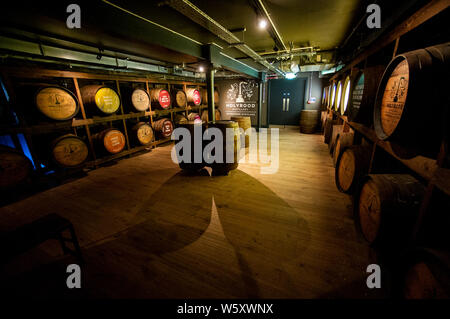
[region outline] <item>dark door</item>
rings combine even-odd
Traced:
[[[270,80],[269,116],[269,124],[286,125],[299,125],[299,119],[301,110],[304,108],[304,98],[306,82],[306,78],[291,79],[293,80],[281,79]]]

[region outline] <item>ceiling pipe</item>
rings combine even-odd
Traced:
[[[269,63],[262,57],[238,38],[231,32],[196,6],[187,0],[169,0],[163,3],[166,4],[187,17],[204,28],[208,30],[224,41],[231,45],[268,69],[274,72],[284,76],[284,72],[275,67]]]
[[[284,43],[284,42],[273,21],[262,0],[253,0],[254,5],[263,17],[270,23],[271,29],[274,32],[269,32],[274,40],[276,45],[279,49],[284,51],[288,51],[288,49]]]

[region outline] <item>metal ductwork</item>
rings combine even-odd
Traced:
[[[268,69],[279,74],[284,76],[284,72],[273,66],[257,53],[233,34],[227,29],[212,18],[189,1],[187,0],[169,0],[164,3],[181,13],[193,21],[214,34],[221,39],[234,47],[248,56]]]

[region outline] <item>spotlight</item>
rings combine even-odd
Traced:
[[[199,66],[198,71],[200,72],[204,72],[204,67],[203,66]]]
[[[260,29],[265,29],[267,26],[267,21],[264,19],[260,19],[258,25]]]
[[[288,79],[294,79],[296,76],[296,74],[294,73],[286,73],[285,78]]]

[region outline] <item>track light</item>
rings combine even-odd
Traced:
[[[267,21],[264,19],[260,19],[258,25],[260,29],[265,29],[267,26]]]

